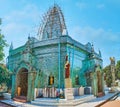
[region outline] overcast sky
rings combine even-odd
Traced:
[[[96,51],[97,53],[100,48],[102,55],[104,67],[110,63],[109,58],[111,56],[115,56],[116,60],[120,60],[120,0],[0,0],[0,18],[2,18],[2,24],[1,28],[6,40],[8,40],[7,41],[9,45],[12,41],[13,43],[14,49],[24,44],[27,40],[29,34],[32,36],[36,37],[37,31],[39,27],[41,20],[42,15],[54,4],[54,1],[60,6],[63,12],[65,19],[69,35],[76,40],[82,43],[83,44],[87,44],[85,43],[89,42],[93,43]],[[8,53],[9,47],[5,49],[5,53],[8,57]]]

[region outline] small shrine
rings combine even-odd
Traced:
[[[46,98],[64,98],[68,100],[74,99],[74,96],[77,96],[85,94],[93,94],[96,96],[100,96],[104,95],[103,75],[102,66],[103,61],[102,59],[101,52],[96,52],[94,49],[94,45],[89,42],[85,44],[83,44],[75,40],[69,35],[65,22],[64,15],[60,7],[56,4],[53,5],[46,13],[43,18],[41,25],[38,30],[38,38],[32,37],[32,35],[28,37],[28,40],[26,40],[26,43],[19,47],[15,49],[12,43],[9,50],[8,63],[7,63],[9,71],[13,72],[12,79],[12,98],[15,98],[19,96],[24,96],[28,102],[36,99],[37,98],[45,97]],[[70,93],[71,96],[70,96],[66,93]]]

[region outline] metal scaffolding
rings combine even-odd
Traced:
[[[38,36],[39,40],[44,40],[52,38],[56,38],[62,35],[62,34],[66,28],[64,17],[62,12],[60,8],[57,4],[54,4],[54,6],[50,8],[49,9],[46,14],[45,13],[42,19],[41,24],[38,30]]]

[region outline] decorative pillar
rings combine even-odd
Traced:
[[[102,69],[99,65],[95,67],[94,72],[92,72],[92,77],[91,75],[92,79],[92,91],[94,95],[94,96],[99,97],[104,96],[105,95],[104,90],[104,82],[103,84],[104,80],[103,82],[104,77],[103,76],[103,70]]]
[[[34,98],[35,89],[35,85],[36,73],[34,70],[32,73],[32,78],[31,85],[32,83],[31,88],[32,91],[31,94],[32,92],[31,96],[31,100],[34,100],[35,96]]]
[[[31,100],[31,95],[32,89],[31,88],[32,84],[31,86],[32,79],[30,78],[32,78],[31,73],[30,71],[28,74],[28,88],[27,97],[27,101],[30,102]]]
[[[97,82],[97,77],[96,72],[93,72],[93,85],[92,89],[93,87],[93,92],[94,96],[97,96],[98,91]]]
[[[114,88],[115,84],[115,58],[114,57],[110,57],[111,64],[110,62],[112,76],[112,82],[111,86],[113,86]]]
[[[34,70],[33,72],[29,72],[28,77],[28,89],[27,100],[28,102],[34,100],[34,94],[35,88],[35,84],[36,72]]]
[[[15,83],[16,79],[16,75],[17,74],[13,73],[12,78],[12,89],[11,98],[13,99],[15,97],[15,93],[16,89],[15,91],[16,87],[16,81]]]

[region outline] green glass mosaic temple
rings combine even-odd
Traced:
[[[12,98],[16,97],[17,96],[26,96],[27,100],[27,101],[31,101],[35,99],[36,98],[36,94],[35,93],[37,89],[41,90],[41,94],[45,88],[49,89],[53,88],[59,91],[59,90],[63,90],[64,92],[65,86],[65,82],[66,70],[65,72],[66,56],[69,63],[70,70],[69,77],[71,80],[72,84],[72,88],[87,87],[91,87],[92,91],[92,92],[95,96],[99,96],[102,93],[104,93],[103,80],[102,62],[103,63],[101,56],[101,52],[95,52],[93,44],[92,44],[88,42],[88,43],[84,45],[80,43],[72,38],[73,35],[70,36],[67,30],[63,14],[59,6],[55,4],[54,6],[50,7],[46,14],[45,15],[42,22],[37,34],[38,38],[32,37],[28,37],[28,39],[25,44],[15,49],[14,49],[12,43],[9,50],[8,63],[8,67],[11,72],[13,72],[12,75]],[[49,97],[50,97],[49,93],[51,91],[47,91],[48,95],[44,97]],[[40,95],[43,97],[45,96],[44,95]],[[57,97],[56,94],[55,97]]]

